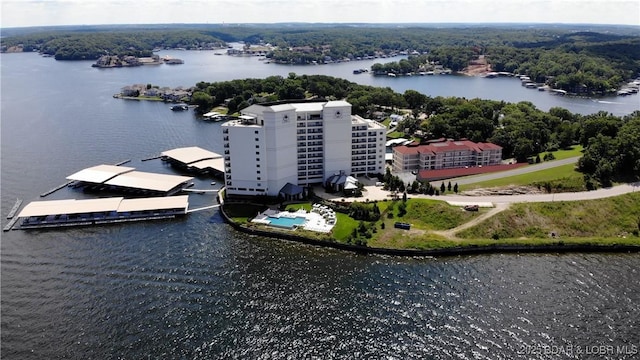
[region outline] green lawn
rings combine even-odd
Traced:
[[[387,139],[394,139],[401,138],[405,137],[405,134],[402,132],[396,131],[390,132],[392,133],[387,134]]]
[[[400,201],[398,201],[394,209],[395,221],[407,222],[417,229],[432,230],[444,230],[456,227],[470,220],[479,214],[479,212],[474,212],[462,211],[460,207],[448,205],[446,202],[436,200],[424,199],[407,199],[407,213],[400,217],[398,213]]]
[[[580,145],[575,145],[568,149],[559,150],[552,152],[541,152],[539,155],[542,160],[546,154],[551,153],[555,158],[555,160],[560,160],[572,157],[581,156],[582,156],[583,147]]]
[[[567,164],[555,168],[542,170],[524,174],[507,177],[460,186],[458,191],[470,190],[480,188],[502,187],[512,185],[520,185],[518,186],[528,185],[545,187],[545,183],[548,182],[551,188],[557,191],[579,191],[584,189],[584,184],[583,175],[575,170],[575,164]]]

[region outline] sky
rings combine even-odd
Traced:
[[[16,27],[62,25],[135,24],[206,23],[214,24],[303,22],[312,23],[555,23],[640,25],[640,0],[321,0],[99,0],[0,0],[0,27]]]

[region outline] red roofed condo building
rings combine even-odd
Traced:
[[[393,150],[393,172],[402,172],[418,170],[434,170],[469,167],[496,165],[501,163],[502,157],[502,147],[491,143],[477,143],[467,140],[442,140],[444,141],[435,142],[428,144],[413,146],[409,145],[405,146],[396,146]]]

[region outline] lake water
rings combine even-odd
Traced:
[[[215,210],[189,214],[186,219],[88,228],[3,233],[1,240],[1,349],[3,359],[50,359],[57,358],[112,359],[164,358],[205,359],[249,358],[390,359],[473,359],[638,358],[640,311],[639,254],[561,254],[493,255],[434,258],[404,258],[358,255],[240,234],[223,223]],[[266,64],[254,58],[234,58],[207,52],[162,52],[185,60],[185,65],[114,69],[93,69],[90,62],[59,62],[33,54],[1,54],[1,214],[6,216],[16,199],[40,200],[38,194],[65,182],[65,177],[86,167],[132,159],[128,165],[144,171],[177,173],[158,160],[140,161],[172,148],[193,145],[220,152],[220,124],[203,122],[189,112],[170,112],[167,104],[117,100],[111,96],[124,86],[136,83],[189,87],[199,81],[214,81],[288,74],[326,74],[376,86],[390,86],[399,92],[412,88],[432,96],[461,96],[532,102],[540,109],[561,106],[582,114],[604,110],[621,116],[639,108],[638,96],[603,100],[564,98],[522,88],[515,79],[486,79],[448,76],[390,78],[351,74],[354,68],[368,68],[373,61],[301,67]],[[45,199],[81,198],[90,197],[75,189],[65,188]],[[213,203],[212,195],[190,195],[191,208]],[[196,178],[196,188],[212,188],[210,179]]]

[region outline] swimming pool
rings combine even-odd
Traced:
[[[288,217],[268,217],[266,218],[270,221],[270,225],[283,228],[291,229],[295,226],[298,225],[302,225],[306,220],[306,218],[302,217],[292,217],[294,218]]]

